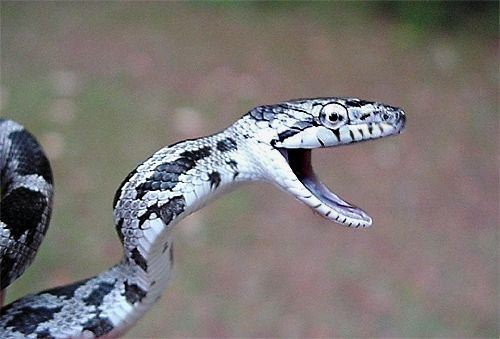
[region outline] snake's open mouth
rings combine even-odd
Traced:
[[[361,226],[369,226],[371,223],[371,218],[361,209],[347,202],[329,190],[318,178],[314,172],[311,159],[311,149],[285,149],[283,148],[279,150],[288,163],[293,172],[299,180],[306,188],[314,196],[322,203],[335,212],[330,216],[329,212],[324,213],[326,217],[332,217],[336,221],[347,225],[356,227]]]

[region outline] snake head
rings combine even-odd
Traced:
[[[271,157],[259,157],[259,161],[265,173],[265,178],[296,197],[321,215],[328,219],[347,226],[364,227],[371,225],[372,219],[361,209],[347,202],[332,192],[318,179],[313,170],[311,162],[311,149],[338,146],[400,134],[404,128],[406,118],[402,109],[376,102],[367,101],[356,98],[317,98],[292,100],[275,105],[259,106],[249,112],[248,116],[255,120],[258,127],[257,138],[261,144],[267,145]]]

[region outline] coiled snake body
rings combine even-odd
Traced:
[[[403,130],[405,122],[404,112],[398,108],[355,98],[317,98],[293,100],[274,105],[256,107],[223,131],[214,135],[181,142],[161,149],[135,168],[125,179],[117,190],[113,204],[116,229],[123,245],[124,253],[121,262],[92,278],[24,297],[2,308],[0,314],[0,337],[53,338],[119,336],[137,321],[160,296],[169,278],[173,259],[172,229],[181,219],[199,209],[211,198],[234,187],[239,183],[262,180],[272,183],[294,196],[325,218],[347,226],[362,227],[371,225],[371,219],[365,212],[330,192],[316,177],[311,167],[311,149],[346,144],[398,134]],[[0,208],[0,289],[4,289],[23,272],[33,259],[47,228],[50,217],[52,194],[52,177],[49,164],[37,142],[20,124],[7,120],[0,120],[0,167],[2,198]]]

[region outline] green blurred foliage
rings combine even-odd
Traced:
[[[369,7],[375,15],[387,16],[405,26],[409,26],[417,32],[422,34],[431,31],[440,31],[449,32],[467,30],[470,24],[476,26],[476,33],[485,34],[495,37],[498,33],[498,2],[492,1],[393,1],[389,2],[383,1],[377,1],[369,4]]]
[[[273,12],[275,14],[280,11],[285,14],[290,14],[296,11],[311,11],[321,20],[326,20],[346,11],[350,11],[351,15],[346,16],[344,20],[358,22],[364,18],[371,19],[386,19],[407,28],[414,30],[418,34],[425,34],[426,32],[437,31],[450,32],[467,30],[470,24],[475,26],[475,32],[492,36],[496,36],[498,32],[498,23],[499,7],[497,1],[345,1],[332,2],[328,1],[247,1],[242,2],[220,1],[196,2],[192,6],[202,6],[232,8],[238,8],[245,11],[253,10],[265,13]]]

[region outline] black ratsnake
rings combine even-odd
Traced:
[[[373,222],[365,212],[329,191],[317,178],[311,166],[311,149],[342,145],[399,134],[404,129],[406,117],[401,109],[380,103],[351,98],[331,98],[300,99],[256,107],[223,131],[210,136],[184,141],[162,148],[136,167],[123,181],[116,192],[113,204],[115,225],[124,250],[121,262],[96,276],[71,284],[24,297],[2,308],[0,314],[0,337],[58,338],[79,337],[116,337],[123,333],[139,319],[161,295],[169,278],[173,260],[172,229],[183,218],[199,209],[210,199],[242,183],[259,180],[270,182],[294,196],[325,218],[349,227],[367,227]],[[21,275],[32,261],[46,231],[50,219],[52,196],[52,176],[49,162],[35,139],[20,125],[12,121],[0,119],[0,169],[1,179],[0,240],[0,291]]]

